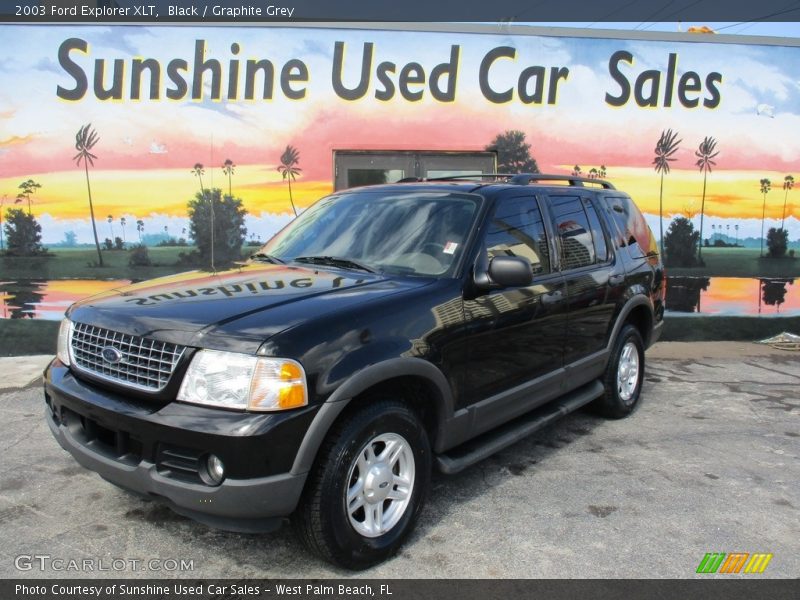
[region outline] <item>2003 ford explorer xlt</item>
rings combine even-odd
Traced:
[[[427,495],[432,466],[453,474],[590,401],[602,414],[616,418],[630,414],[638,403],[644,371],[644,349],[658,338],[663,323],[665,276],[652,234],[631,198],[605,181],[545,175],[515,175],[397,183],[343,191],[320,200],[270,240],[249,262],[221,273],[193,272],[132,285],[76,303],[68,310],[59,332],[58,355],[45,372],[46,418],[56,439],[79,463],[124,489],[166,503],[179,513],[216,527],[237,531],[269,531],[291,514],[303,541],[322,557],[348,568],[364,568],[395,553],[417,518]]]

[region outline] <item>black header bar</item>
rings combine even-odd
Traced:
[[[568,599],[577,598],[602,600],[668,598],[715,600],[750,600],[754,598],[768,598],[772,600],[796,599],[800,590],[800,580],[751,579],[738,576],[729,579],[687,580],[456,580],[384,579],[280,580],[254,579],[250,580],[134,579],[80,579],[0,580],[0,597],[6,600],[169,600],[260,600],[282,598],[289,600],[412,600],[489,600]]]
[[[0,21],[23,23],[81,22],[94,23],[250,23],[330,21],[395,22],[513,22],[540,24],[579,20],[586,22],[678,22],[697,23],[717,21],[743,22],[750,21],[800,21],[800,0],[632,0],[457,0],[299,0],[48,0],[42,1],[20,0],[1,0],[0,5]]]

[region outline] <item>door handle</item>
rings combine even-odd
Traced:
[[[622,274],[612,274],[609,278],[609,285],[616,286],[621,285],[624,281],[625,276]]]

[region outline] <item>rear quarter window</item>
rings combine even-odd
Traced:
[[[584,267],[607,261],[607,251],[605,239],[593,208],[588,198],[574,196],[550,195],[550,205],[558,234],[561,241],[561,262],[563,270],[569,270]]]
[[[605,197],[602,202],[614,229],[611,233],[617,248],[626,247],[630,256],[634,258],[641,258],[659,253],[656,241],[642,214],[632,200],[627,197]]]

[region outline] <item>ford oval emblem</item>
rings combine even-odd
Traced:
[[[121,362],[123,358],[122,352],[118,349],[112,346],[106,346],[101,351],[101,355],[104,361],[110,364],[117,364]]]

